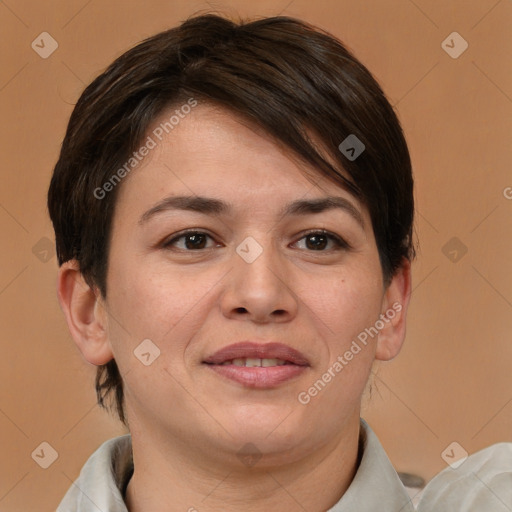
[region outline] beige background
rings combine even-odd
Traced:
[[[0,45],[3,60],[0,72],[1,143],[0,226],[3,241],[0,256],[1,381],[0,394],[0,511],[53,511],[89,455],[106,439],[124,433],[119,423],[95,406],[94,368],[83,361],[70,337],[55,296],[56,263],[51,225],[46,213],[45,194],[72,107],[85,85],[119,54],[147,36],[174,25],[198,10],[215,9],[244,16],[285,14],[301,17],[332,32],[346,43],[379,80],[399,114],[408,139],[414,166],[418,212],[416,230],[422,246],[414,267],[414,287],[406,345],[398,359],[380,367],[371,401],[364,412],[399,471],[413,472],[427,479],[447,465],[440,454],[454,440],[470,453],[499,441],[512,441],[512,267],[512,185],[510,137],[511,133],[512,88],[510,67],[512,4],[509,0],[428,0],[260,1],[256,7],[246,1],[217,2],[88,0],[63,1],[0,0]],[[30,46],[42,31],[49,32],[59,45],[54,54],[43,60]],[[444,51],[441,44],[455,30],[470,44],[467,50],[455,60]],[[58,452],[58,459],[47,469],[40,468],[30,455],[44,441]],[[457,245],[444,247],[455,236]]]

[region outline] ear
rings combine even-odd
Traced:
[[[80,272],[78,262],[74,260],[70,260],[62,265],[59,269],[57,281],[57,293],[61,308],[65,315],[69,330],[84,358],[93,365],[103,365],[113,359],[113,355],[108,337],[108,327],[106,310],[99,291],[91,289]]]
[[[400,351],[405,338],[406,322],[406,318],[411,292],[411,265],[410,261],[404,258],[401,266],[396,272],[386,290],[383,298],[382,309],[380,319],[385,326],[379,331],[375,358],[378,360],[387,361],[393,359]]]

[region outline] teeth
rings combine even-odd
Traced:
[[[283,360],[277,359],[269,359],[247,358],[240,358],[230,361],[225,361],[222,365],[232,365],[242,367],[271,367],[284,365],[287,363]]]

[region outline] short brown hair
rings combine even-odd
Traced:
[[[190,18],[179,26],[145,40],[119,57],[85,89],[73,110],[48,192],[48,208],[54,226],[59,266],[71,259],[77,259],[82,274],[90,286],[99,288],[103,298],[107,297],[106,278],[109,243],[114,209],[119,186],[100,200],[94,194],[128,158],[145,136],[151,122],[168,107],[192,97],[226,107],[258,125],[302,159],[350,191],[366,205],[370,213],[385,282],[389,281],[404,259],[413,259],[412,229],[414,206],[411,164],[407,145],[397,116],[375,79],[341,42],[327,33],[300,20],[281,16],[236,23],[220,16],[208,14]],[[117,413],[125,425],[123,385],[117,363],[113,360],[97,369],[96,386],[98,403],[105,408],[106,395],[114,393]],[[337,148],[350,136],[356,137],[364,150],[356,159]],[[320,153],[309,137],[311,133],[318,137],[337,165],[333,166]],[[348,179],[339,172],[338,166],[346,172]]]

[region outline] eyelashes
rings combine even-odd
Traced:
[[[315,239],[314,245],[320,243],[320,246],[322,246],[322,242],[326,240],[331,242],[335,245],[335,250],[350,250],[351,247],[346,240],[339,236],[331,232],[324,230],[313,230],[302,234],[302,237],[298,241],[306,239]],[[318,245],[316,248],[311,250],[315,252],[329,252],[327,251],[318,250]]]
[[[190,231],[183,232],[164,242],[163,248],[169,249],[173,247],[179,240],[187,238],[192,241],[192,245],[196,247],[191,251],[197,251],[205,248],[202,243],[207,237],[213,240],[212,236],[205,232],[201,231],[190,230]],[[187,251],[187,249],[181,249],[179,250]]]
[[[199,252],[212,249],[220,244],[215,244],[208,246],[208,239],[215,241],[214,237],[207,232],[196,229],[190,229],[173,235],[165,240],[161,245],[162,249],[173,250],[181,252]],[[330,253],[331,251],[343,250],[347,251],[352,249],[349,243],[340,236],[329,231],[316,229],[301,234],[301,237],[293,244],[296,245],[303,240],[306,240],[306,246],[304,250],[317,253],[322,252]],[[178,242],[185,241],[182,247],[178,247]],[[332,248],[325,249],[330,243]]]

